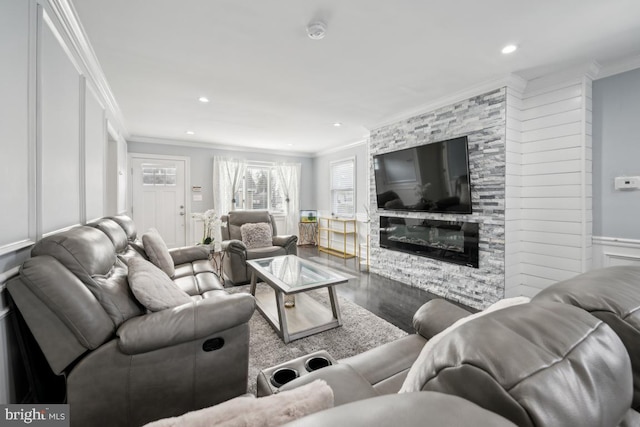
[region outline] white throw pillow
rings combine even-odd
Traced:
[[[418,357],[411,367],[407,376],[399,392],[399,393],[416,392],[421,391],[426,380],[428,368],[428,356],[432,351],[442,340],[444,336],[460,326],[472,320],[497,310],[520,304],[528,303],[531,299],[527,297],[515,297],[498,301],[483,311],[476,313],[460,319],[439,333],[435,335],[425,344]]]
[[[248,249],[265,247],[269,247],[273,245],[273,232],[270,224],[266,223],[245,223],[240,228],[242,241]]]
[[[211,426],[226,427],[276,427],[313,413],[333,407],[334,403],[333,391],[324,380],[316,380],[303,386],[266,397],[257,398],[252,395],[238,397],[211,407],[187,413],[178,417],[162,419],[148,424],[143,427],[207,427]]]
[[[141,258],[133,258],[129,261],[128,268],[128,278],[130,289],[138,301],[150,311],[154,312],[178,306],[192,301],[189,295],[181,289],[161,270],[153,264]]]

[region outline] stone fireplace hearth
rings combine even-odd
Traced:
[[[506,113],[507,101],[506,88],[501,88],[372,131],[369,142],[370,162],[370,210],[377,213],[371,217],[371,272],[421,288],[440,296],[480,309],[504,297],[505,289],[505,221]],[[377,210],[376,191],[372,158],[375,155],[467,135],[472,206],[472,214],[416,212]],[[477,257],[473,254],[471,262],[459,261],[460,252],[455,250],[456,245],[464,253],[467,248],[458,245],[460,233],[437,232],[441,239],[420,254],[407,252],[419,240],[428,241],[430,232],[412,242],[411,238],[422,231],[415,225],[440,221],[456,224],[471,223],[477,227]],[[396,247],[391,249],[389,235],[384,233],[386,217],[400,218],[410,228],[404,229],[406,237],[396,236],[395,241]],[[458,262],[446,262],[430,256],[438,253]]]

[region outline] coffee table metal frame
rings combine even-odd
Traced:
[[[334,328],[342,325],[342,320],[335,285],[348,282],[348,278],[327,267],[298,257],[293,254],[275,257],[252,260],[246,261],[252,272],[250,293],[256,298],[256,305],[258,310],[271,325],[285,343]],[[288,261],[313,274],[323,274],[328,277],[323,277],[319,280],[303,284],[291,284],[276,276],[262,266],[274,260],[285,262]],[[331,306],[331,310],[319,302],[304,293],[308,291],[327,287]],[[296,302],[294,307],[285,308],[283,296],[296,294]],[[265,290],[257,290],[258,277],[262,279],[269,288]]]

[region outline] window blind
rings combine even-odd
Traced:
[[[242,192],[243,192],[243,201],[242,208],[249,210],[269,210],[271,213],[284,211],[284,198],[282,189],[276,175],[275,166],[265,165],[250,165],[246,167]]]
[[[355,159],[347,159],[331,163],[330,169],[332,202],[331,207],[333,215],[343,217],[353,217],[355,214]]]

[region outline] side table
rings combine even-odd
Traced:
[[[211,261],[214,269],[214,273],[217,275],[220,280],[224,282],[222,273],[223,267],[223,262],[225,255],[225,251],[220,250],[216,250],[214,244],[204,245],[207,246],[209,250],[209,258]]]
[[[317,238],[317,222],[299,222],[299,236],[298,245],[317,245],[316,237]]]
[[[223,262],[225,255],[226,251],[215,251],[211,253],[211,259],[215,272],[219,279],[223,281],[222,271],[223,269]]]

